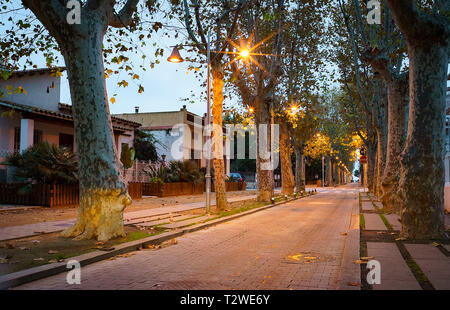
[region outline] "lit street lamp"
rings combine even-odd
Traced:
[[[265,42],[264,40],[250,48],[241,45],[240,47],[230,40],[226,40],[239,51],[237,52],[220,52],[210,50],[210,34],[208,31],[207,36],[207,41],[206,45],[207,49],[207,64],[208,68],[207,77],[207,128],[207,137],[208,141],[206,151],[208,155],[206,160],[206,172],[205,176],[206,182],[206,212],[209,213],[210,211],[211,176],[211,160],[209,157],[211,157],[211,143],[210,139],[211,135],[210,127],[211,117],[211,103],[210,105],[211,89],[210,75],[211,69],[211,52],[237,55],[239,56],[232,61],[226,66],[240,59],[244,61],[253,61],[257,63],[255,59],[251,56],[281,56],[277,55],[255,53],[252,51]],[[184,61],[179,52],[177,46],[175,46],[171,54],[167,60],[173,63],[180,63]],[[248,110],[253,114],[253,107]]]
[[[206,171],[205,175],[206,187],[206,213],[210,213],[211,199],[210,200],[211,191],[211,143],[210,139],[211,135],[210,127],[211,117],[211,113],[210,94],[211,90],[210,73],[211,68],[210,45],[210,35],[208,32],[207,41],[207,103],[207,107],[206,128],[207,132],[206,134],[207,138],[206,153],[207,153],[206,160]],[[171,54],[167,60],[173,63],[180,63],[184,61],[179,52],[177,46],[175,46]]]

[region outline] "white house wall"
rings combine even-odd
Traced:
[[[26,75],[19,77],[15,77],[11,78],[6,81],[2,79],[0,81],[0,89],[4,94],[3,100],[25,105],[36,107],[53,111],[58,111],[58,105],[60,101],[60,92],[61,82],[60,77],[53,77],[49,73],[39,74],[37,73],[33,75]],[[27,92],[27,94],[15,94],[13,90],[12,94],[8,94],[7,86],[12,86],[14,90],[20,86]],[[54,82],[54,88],[50,88]],[[49,93],[47,93],[47,86],[49,89]]]

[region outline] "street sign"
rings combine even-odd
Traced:
[[[363,155],[361,155],[359,160],[361,164],[366,164],[367,162],[367,156]]]

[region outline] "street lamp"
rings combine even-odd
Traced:
[[[207,137],[208,141],[206,149],[208,155],[206,160],[206,171],[205,175],[206,183],[206,212],[209,213],[210,211],[210,204],[211,182],[211,160],[209,157],[211,157],[211,145],[210,141],[211,133],[210,129],[211,115],[211,105],[210,101],[211,93],[211,83],[210,79],[211,71],[211,53],[210,44],[210,34],[208,31],[207,37],[207,41],[206,45],[207,49],[207,100]],[[243,59],[244,61],[251,60],[255,61],[252,56],[278,56],[280,55],[263,54],[251,52],[264,42],[264,40],[249,49],[246,47],[240,47],[235,44],[231,40],[227,39],[228,42],[235,47],[238,51],[237,53],[231,52],[225,52],[228,54],[240,55],[235,59],[230,64],[236,60]],[[179,52],[177,46],[175,46],[171,54],[167,60],[173,63],[180,63],[184,61]],[[250,108],[250,112],[253,113],[253,108]],[[217,53],[222,53],[220,52],[214,52]]]
[[[175,63],[180,63],[184,61],[184,60],[181,56],[177,47],[178,46],[175,46],[171,54],[168,58],[167,60],[170,62]]]
[[[211,69],[210,44],[210,35],[208,32],[206,47],[207,45],[207,110],[206,125],[207,137],[206,154],[207,152],[206,161],[206,171],[205,175],[206,187],[206,213],[210,213],[211,200],[210,198],[211,192],[211,143],[210,139],[211,135],[210,127],[211,119],[211,108],[210,97],[211,90],[210,73]],[[177,46],[175,46],[171,54],[167,60],[173,63],[180,63],[184,61],[179,52]]]
[[[242,49],[239,54],[241,57],[242,58],[245,60],[246,59],[250,56],[250,53],[248,49]]]

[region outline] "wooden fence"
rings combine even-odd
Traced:
[[[24,185],[16,184],[0,184],[0,204],[23,205],[35,205],[53,208],[58,207],[77,207],[79,203],[79,188],[78,184],[61,184],[57,185],[35,184],[32,185],[30,191],[22,191],[21,189]],[[142,199],[142,183],[129,183],[129,194],[132,199]]]
[[[152,196],[165,197],[183,195],[195,195],[202,194],[205,190],[205,183],[199,183],[197,184],[185,182],[175,182],[173,183],[167,183],[163,184],[159,183],[142,183],[142,194],[145,196]],[[226,182],[226,192],[246,190],[246,182]],[[212,183],[211,191],[214,192],[214,183]]]

